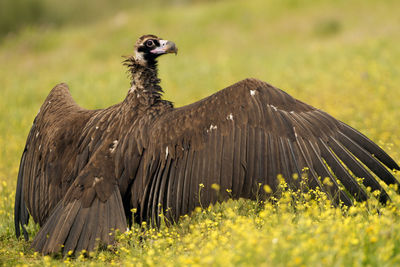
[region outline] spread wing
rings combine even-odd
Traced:
[[[138,208],[137,220],[159,224],[161,212],[169,220],[175,220],[191,211],[197,206],[206,206],[220,199],[241,197],[253,199],[263,194],[262,185],[268,185],[274,193],[278,187],[277,175],[281,174],[291,189],[298,189],[306,171],[309,188],[318,187],[329,195],[333,201],[351,205],[353,196],[359,200],[366,200],[367,196],[364,186],[381,191],[379,201],[386,202],[388,196],[373,174],[388,184],[399,184],[388,169],[400,169],[398,165],[380,148],[366,137],[357,131],[320,110],[314,108],[263,82],[253,79],[248,79],[240,82],[194,104],[177,109],[162,116],[154,123],[149,131],[149,145],[146,150],[132,187],[132,206]],[[355,177],[363,177],[363,187],[357,183]],[[219,184],[219,193],[212,189],[212,184]],[[321,182],[327,177],[330,183]]]
[[[69,90],[66,84],[58,84],[50,93],[46,99],[34,121],[27,139],[26,145],[21,159],[18,177],[15,204],[15,221],[16,235],[20,236],[20,226],[23,228],[25,239],[29,239],[24,226],[28,223],[29,217],[28,211],[35,221],[41,226],[44,224],[51,212],[63,196],[73,181],[72,171],[76,160],[76,149],[79,136],[82,129],[94,111],[90,111],[83,109],[77,105],[70,95]]]
[[[126,230],[126,219],[119,186],[119,177],[115,173],[115,157],[121,133],[125,128],[120,125],[125,121],[123,117],[117,117],[122,112],[119,104],[106,109],[94,111],[81,127],[78,136],[72,145],[75,155],[72,166],[67,166],[71,179],[67,187],[62,190],[62,195],[36,236],[32,244],[34,249],[44,254],[61,252],[65,254],[70,251],[75,252],[84,250],[91,251],[98,245],[107,245],[113,243],[113,229]]]

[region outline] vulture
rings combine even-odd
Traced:
[[[212,95],[192,104],[177,108],[169,101],[163,99],[157,68],[157,60],[162,54],[177,53],[177,47],[173,42],[151,35],[143,35],[134,46],[134,55],[124,58],[131,80],[131,85],[126,97],[122,102],[105,109],[89,110],[80,107],[71,97],[68,86],[62,82],[52,89],[34,120],[20,161],[15,200],[15,228],[17,238],[22,233],[28,241],[26,228],[30,215],[40,228],[32,243],[33,249],[44,254],[92,251],[97,247],[115,243],[113,230],[124,231],[134,223],[145,223],[158,228],[163,220],[169,225],[199,206],[206,206],[229,198],[266,199],[279,191],[279,178],[283,177],[289,189],[299,190],[304,180],[308,189],[319,189],[327,194],[333,203],[340,205],[352,205],[354,201],[364,201],[368,199],[367,189],[380,192],[378,199],[384,204],[390,199],[379,181],[400,186],[391,171],[400,169],[399,165],[376,144],[358,131],[324,112],[294,98],[283,91],[265,82],[251,78],[240,81]],[[261,190],[266,184],[271,190]],[[357,177],[364,178],[358,184]],[[326,178],[331,183],[323,183]]]

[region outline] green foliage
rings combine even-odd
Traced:
[[[38,23],[42,17],[44,12],[44,6],[42,0],[2,0],[0,3],[0,36],[10,32],[14,32],[24,25],[28,25],[34,23]]]
[[[42,27],[51,27],[69,24],[80,24],[106,17],[106,15],[114,14],[117,10],[132,6],[132,1],[124,0],[116,0],[112,1],[102,0],[88,0],[84,1],[74,0],[65,1],[61,0],[2,0],[0,3],[0,38],[7,34],[14,34],[23,28]]]
[[[130,86],[120,56],[130,54],[136,38],[145,33],[153,33],[174,41],[179,48],[178,56],[166,56],[160,59],[160,74],[166,98],[181,106],[200,99],[246,77],[257,77],[283,89],[292,95],[325,111],[360,130],[384,148],[400,163],[400,116],[398,99],[400,79],[398,64],[400,60],[400,23],[398,19],[399,1],[355,0],[348,1],[274,0],[270,1],[254,0],[250,1],[208,1],[192,4],[157,4],[142,6],[138,4],[105,15],[89,24],[67,24],[57,29],[31,27],[4,39],[0,46],[0,203],[0,264],[69,265],[156,265],[256,265],[275,266],[298,265],[367,265],[378,266],[399,264],[399,198],[393,194],[393,205],[381,208],[374,200],[347,210],[332,207],[322,195],[318,202],[302,195],[295,204],[284,197],[277,204],[265,203],[260,206],[250,201],[233,201],[202,210],[182,219],[178,225],[158,231],[148,229],[142,232],[138,225],[122,237],[115,248],[95,252],[93,258],[53,259],[35,254],[29,247],[29,242],[15,239],[13,225],[13,200],[19,161],[28,131],[39,108],[51,88],[59,82],[67,82],[76,101],[86,108],[103,108],[122,100]],[[31,223],[28,229],[33,237],[38,227]]]

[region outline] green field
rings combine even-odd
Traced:
[[[40,106],[51,89],[56,83],[67,82],[77,103],[89,109],[103,108],[123,100],[129,88],[127,74],[121,56],[131,54],[135,40],[143,34],[152,33],[175,42],[180,50],[178,56],[165,56],[160,59],[159,71],[166,98],[181,106],[200,99],[246,77],[255,77],[273,84],[299,99],[323,110],[363,132],[387,151],[396,161],[400,163],[400,1],[360,0],[345,1],[303,0],[195,1],[191,4],[164,4],[140,6],[138,1],[131,7],[83,24],[68,24],[58,27],[29,27],[0,40],[0,265],[45,265],[58,266],[63,264],[149,266],[209,265],[222,266],[240,265],[263,266],[389,266],[400,265],[400,199],[391,191],[393,203],[383,208],[373,200],[348,209],[332,208],[323,195],[315,200],[309,200],[309,195],[294,198],[288,193],[275,205],[268,203],[260,205],[249,201],[233,201],[195,212],[192,216],[186,216],[174,227],[143,231],[137,225],[128,233],[121,235],[119,243],[112,249],[94,252],[90,258],[58,259],[41,256],[29,249],[30,243],[15,239],[13,221],[13,203],[19,162],[28,132]],[[30,222],[29,229],[31,238],[36,233],[37,227]]]

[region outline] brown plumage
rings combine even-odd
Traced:
[[[162,91],[157,74],[157,57],[165,53],[178,52],[174,44],[151,35],[140,37],[135,46],[136,56],[127,58],[125,62],[131,73],[131,87],[124,101],[103,110],[87,110],[78,106],[71,97],[66,84],[59,84],[50,92],[34,122],[22,156],[18,178],[15,206],[16,235],[20,236],[20,226],[28,239],[25,228],[30,214],[41,227],[32,245],[35,250],[45,253],[92,250],[99,244],[109,244],[113,242],[112,229],[125,230],[132,222],[131,209],[137,209],[134,220],[159,225],[161,212],[170,223],[191,212],[196,206],[206,206],[217,201],[232,198],[265,198],[266,194],[259,190],[259,183],[269,185],[273,191],[277,190],[277,175],[282,174],[291,189],[299,189],[300,179],[293,179],[293,173],[302,178],[304,167],[308,167],[308,183],[311,188],[320,187],[336,204],[340,201],[351,206],[353,197],[359,200],[367,200],[365,188],[357,183],[353,175],[364,178],[364,185],[380,191],[380,202],[386,202],[389,198],[372,173],[388,184],[399,184],[387,168],[400,170],[399,166],[384,151],[362,134],[320,110],[293,98],[284,92],[264,82],[254,79],[243,80],[193,104],[178,108],[161,98]],[[331,179],[332,187],[321,183],[319,177]],[[211,187],[213,183],[220,185],[220,196]],[[345,191],[341,190],[335,177],[344,185]],[[198,196],[199,184],[203,184],[202,194]],[[228,196],[226,189],[232,190]]]

